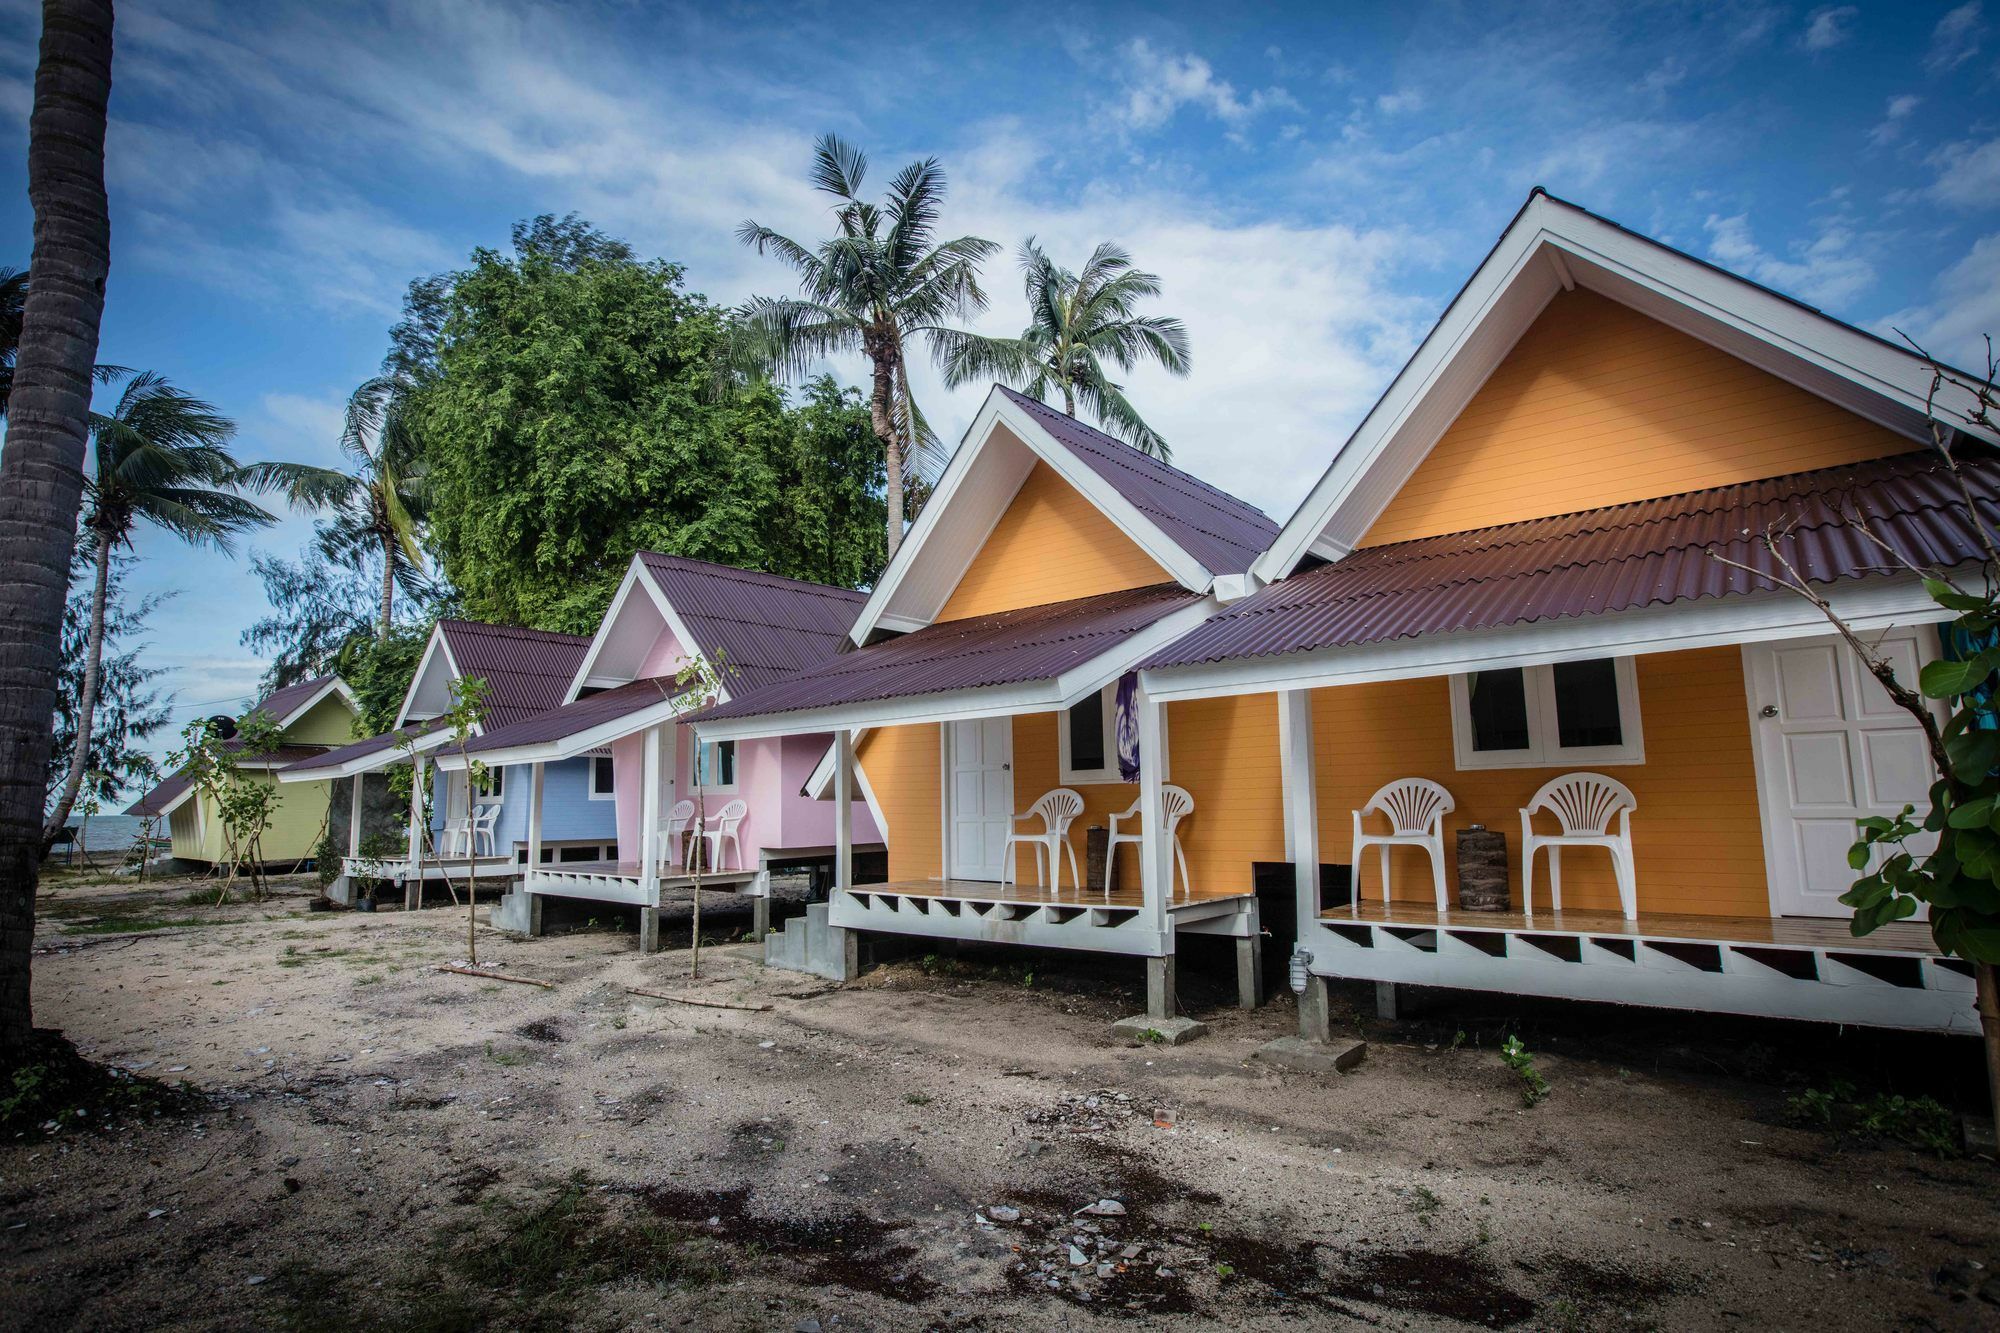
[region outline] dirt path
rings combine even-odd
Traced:
[[[1994,1328],[2000,1296],[2000,1191],[1991,1164],[1851,1146],[1776,1122],[1772,1088],[1720,1078],[1660,1077],[1597,1060],[1541,1057],[1553,1097],[1528,1110],[1491,1050],[1378,1041],[1357,1073],[1324,1080],[1251,1065],[1249,1051],[1293,1023],[1284,999],[1251,1016],[1218,1010],[1210,1037],[1176,1050],[1116,1045],[1105,1032],[1127,1002],[1104,987],[1025,985],[1014,970],[900,963],[843,990],[757,966],[749,945],[706,950],[703,980],[686,981],[686,953],[639,957],[630,935],[598,931],[520,942],[481,929],[481,964],[557,983],[549,990],[438,972],[465,951],[461,913],[305,914],[300,896],[266,907],[189,907],[171,884],[135,900],[125,889],[63,889],[45,917],[36,968],[38,1014],[97,1059],[196,1084],[215,1099],[205,1115],[0,1148],[0,1258],[13,1327],[603,1327],[800,1330],[1047,1327],[1362,1324],[1387,1328]],[[631,996],[630,985],[770,1010],[697,1009]]]

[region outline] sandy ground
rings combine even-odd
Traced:
[[[97,1059],[196,1084],[212,1101],[197,1115],[0,1147],[0,1262],[9,1327],[910,1329],[1165,1327],[1995,1329],[2000,1314],[2000,1179],[1992,1163],[1852,1144],[1784,1124],[1782,1089],[1755,1078],[1646,1069],[1589,1047],[1538,1058],[1554,1094],[1528,1110],[1488,1042],[1436,1040],[1436,1024],[1376,1024],[1367,1062],[1345,1077],[1273,1072],[1247,1057],[1296,1021],[1287,995],[1252,1015],[1216,1008],[1209,1037],[1176,1050],[1116,1043],[1106,1023],[1131,1009],[1134,977],[1106,981],[1086,959],[1053,977],[1001,965],[907,958],[844,988],[760,968],[747,944],[705,948],[698,982],[683,950],[642,958],[628,933],[599,928],[523,942],[480,928],[480,963],[555,984],[548,990],[437,971],[466,954],[463,912],[305,913],[302,889],[267,906],[189,907],[186,886],[58,888],[46,903],[35,970],[37,1014]],[[697,1008],[629,995],[627,986],[768,1009]],[[728,935],[743,918],[714,911],[709,928]],[[165,918],[202,924],[121,933]]]

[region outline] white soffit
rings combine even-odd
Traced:
[[[564,703],[574,702],[588,684],[607,688],[637,679],[641,666],[667,625],[660,603],[661,599],[639,556],[635,555],[563,698]]]
[[[459,674],[440,622],[434,625],[427,647],[391,729],[400,729],[412,720],[421,720],[437,716],[450,708],[450,682]]]
[[[1930,441],[1923,409],[1932,374],[1921,358],[1794,301],[1537,191],[1349,440],[1252,571],[1267,582],[1290,574],[1307,555],[1336,560],[1353,548],[1450,425],[1555,295],[1568,286],[1584,286],[1921,444]],[[1969,395],[1940,395],[1947,409]]]

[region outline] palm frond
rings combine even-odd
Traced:
[[[1171,450],[1166,441],[1143,420],[1117,386],[1101,378],[1077,386],[1078,395],[1090,409],[1101,425],[1139,450],[1164,462],[1171,462]]]
[[[1030,346],[1021,338],[996,338],[953,329],[938,328],[927,331],[931,352],[947,386],[954,388],[973,383],[997,381],[1017,386],[1032,374],[1034,359]]]
[[[744,307],[742,319],[754,337],[760,338],[770,363],[779,375],[787,378],[805,373],[830,356],[858,349],[861,341],[861,321],[853,312],[810,301],[756,297]]]
[[[813,165],[809,174],[813,185],[821,191],[849,201],[857,200],[865,178],[867,164],[865,154],[836,135],[828,132],[815,141]]]

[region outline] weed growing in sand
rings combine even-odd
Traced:
[[[1852,1083],[1836,1079],[1826,1089],[1809,1089],[1787,1100],[1787,1117],[1797,1125],[1857,1138],[1901,1142],[1947,1158],[1961,1152],[1954,1114],[1930,1096],[1909,1097],[1881,1092],[1862,1099]]]
[[[62,927],[61,933],[67,936],[136,933],[185,927],[202,927],[241,924],[241,918],[189,918],[142,915],[110,915],[87,920],[80,920]]]
[[[503,1067],[516,1067],[526,1063],[526,1057],[519,1052],[507,1051],[496,1051],[490,1041],[485,1044],[485,1054],[494,1063]]]
[[[929,1104],[934,1100],[930,1095],[918,1092],[911,1092],[904,1095],[904,1103],[915,1106],[924,1106]]]
[[[1549,1095],[1550,1085],[1536,1067],[1532,1056],[1516,1034],[1510,1034],[1502,1044],[1500,1054],[1502,1061],[1514,1074],[1519,1082],[1523,1105],[1529,1107],[1535,1106]]]
[[[1427,1226],[1431,1224],[1430,1214],[1437,1212],[1442,1207],[1442,1201],[1433,1191],[1422,1185],[1416,1185],[1411,1193],[1411,1208]]]

